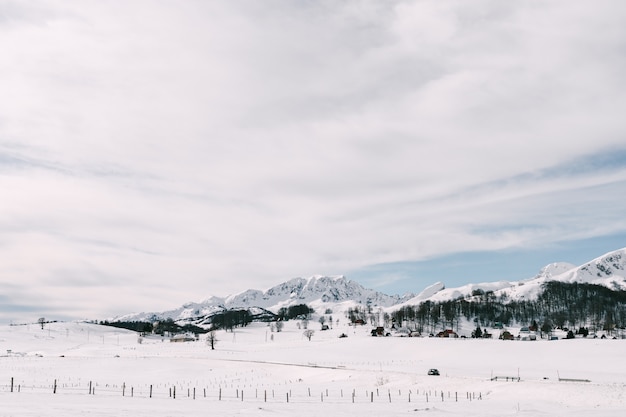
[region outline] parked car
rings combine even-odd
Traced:
[[[428,375],[435,376],[439,376],[440,374],[438,370],[438,369],[433,368],[428,371]]]

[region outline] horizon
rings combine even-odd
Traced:
[[[396,2],[298,2],[274,0],[262,5],[244,0],[209,2],[194,0],[180,4],[143,0],[120,5],[90,0],[59,2],[46,0],[5,4],[0,22],[0,90],[0,189],[4,194],[0,207],[0,321],[26,316],[97,318],[134,310],[164,310],[210,294],[232,294],[250,288],[266,288],[294,277],[343,275],[369,288],[389,293],[418,292],[437,281],[456,287],[462,282],[527,279],[551,262],[583,263],[626,244],[626,127],[622,121],[626,102],[624,41],[626,37],[626,3],[573,1],[565,8],[556,0],[530,4],[480,0],[476,3],[407,0]]]
[[[317,275],[310,277],[294,277],[282,282],[277,282],[273,285],[264,289],[256,288],[248,288],[229,294],[211,294],[201,299],[193,300],[188,300],[179,305],[173,306],[172,310],[178,309],[188,302],[199,303],[203,303],[208,297],[228,298],[245,292],[249,290],[256,290],[265,292],[271,288],[278,286],[293,279],[332,278],[342,277],[347,280],[355,282],[367,289],[372,289],[390,296],[402,296],[410,293],[416,296],[429,287],[439,282],[443,283],[445,289],[450,289],[472,284],[480,284],[503,281],[515,282],[533,278],[537,275],[535,274],[523,278],[491,280],[487,279],[471,281],[460,281],[455,285],[447,285],[446,281],[439,280],[433,281],[422,288],[414,291],[396,292],[391,292],[383,290],[378,290],[364,284],[359,279],[353,279],[344,275]],[[140,312],[138,311],[131,311],[121,312],[109,317],[104,317],[84,319],[66,317],[57,320],[53,317],[48,319],[52,321],[66,322],[71,321],[81,321],[81,320],[98,322],[104,320],[109,320],[113,318],[130,314],[159,313],[167,311],[154,309]],[[604,252],[600,255],[579,263],[571,263],[575,267],[579,267],[588,263],[609,253],[626,250],[626,247]],[[441,265],[439,262],[437,266],[432,265],[432,268],[441,271]],[[544,264],[542,268],[554,263],[556,262],[549,262]],[[26,321],[29,324],[36,324],[36,320],[33,315],[33,323]],[[451,270],[456,270],[460,265],[455,265]],[[10,320],[11,325],[14,325],[15,318]],[[536,273],[540,272],[541,268],[536,271]],[[516,254],[508,254],[514,256]],[[569,251],[565,250],[566,254]]]

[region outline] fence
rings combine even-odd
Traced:
[[[151,398],[169,398],[173,400],[203,400],[208,401],[274,403],[278,402],[295,403],[362,403],[401,402],[416,403],[469,401],[482,400],[482,392],[464,392],[413,388],[401,389],[342,389],[323,389],[316,392],[309,387],[304,389],[300,384],[294,388],[281,387],[281,389],[249,389],[217,387],[187,386],[165,383],[128,385],[124,382],[117,384],[100,384],[95,381],[81,382],[63,382],[58,379],[17,384],[12,377],[6,385],[0,385],[0,390],[18,395],[25,392],[41,395],[113,396]]]

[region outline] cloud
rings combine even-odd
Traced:
[[[118,310],[157,309],[212,294],[223,295],[253,287],[262,288],[292,277],[317,273],[337,274],[375,264],[413,261],[468,250],[495,250],[592,237],[623,230],[625,173],[622,115],[625,106],[623,4],[609,1],[602,7],[575,0],[565,10],[555,2],[515,4],[484,0],[468,6],[465,2],[405,1],[380,3],[344,2],[235,1],[223,3],[192,1],[177,6],[148,0],[122,4],[87,1],[6,3],[0,24],[0,90],[0,187],[4,196],[0,211],[0,279],[23,285],[4,294],[20,305],[32,305],[26,288],[46,287],[37,300],[66,305],[81,299],[73,313],[83,316],[114,313],[96,294],[110,294]],[[403,276],[404,272],[386,271],[380,278]]]

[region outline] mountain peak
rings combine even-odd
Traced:
[[[605,286],[613,290],[626,290],[626,247],[606,254],[578,267],[564,262],[551,263],[540,270],[535,277],[515,282],[501,281],[469,284],[455,288],[447,288],[441,281],[427,287],[418,295],[408,294],[402,297],[389,295],[367,288],[343,276],[327,276],[317,275],[306,278],[294,278],[263,291],[251,289],[223,298],[211,296],[198,303],[190,302],[175,310],[159,313],[128,314],[116,320],[151,320],[155,318],[172,318],[176,320],[187,320],[210,315],[225,309],[242,309],[259,308],[277,312],[281,308],[299,304],[307,304],[316,308],[336,304],[345,303],[375,307],[391,307],[398,308],[402,305],[415,305],[425,301],[443,301],[474,296],[472,294],[492,292],[496,295],[504,295],[510,300],[532,299],[540,293],[545,282],[552,281],[587,283]]]

